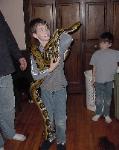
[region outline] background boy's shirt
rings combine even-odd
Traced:
[[[90,63],[90,65],[94,65],[96,70],[95,81],[95,82],[102,83],[108,82],[113,80],[114,79],[114,75],[116,72],[118,64],[117,66],[117,64],[119,61],[119,51],[110,49],[101,49],[97,51],[92,55],[92,57]]]

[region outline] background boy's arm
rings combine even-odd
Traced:
[[[96,68],[93,64],[92,76],[92,81],[91,81],[94,86],[95,81],[96,69]]]

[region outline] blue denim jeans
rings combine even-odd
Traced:
[[[14,124],[15,112],[14,107],[15,107],[14,103],[15,105],[15,100],[13,90],[13,86],[12,79],[11,75],[7,75],[7,76],[0,77],[0,147],[4,145],[4,139],[8,138],[12,138],[15,134]]]
[[[49,113],[49,116],[52,123],[53,125],[55,122],[56,134],[57,143],[66,143],[66,132],[65,134],[66,130],[66,105],[67,97],[66,88],[64,88],[58,91],[48,91],[44,89],[41,89],[41,97]]]
[[[108,116],[110,112],[110,106],[112,97],[112,93],[113,81],[109,81],[111,82],[101,83],[97,83],[95,84],[96,92],[96,114],[106,116]]]

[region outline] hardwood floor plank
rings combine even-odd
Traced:
[[[102,118],[97,122],[93,122],[91,119],[94,112],[87,110],[85,104],[85,95],[84,95],[73,94],[68,96],[67,107],[67,113],[68,117],[67,122],[67,150],[98,150],[98,144],[99,138],[103,136],[106,136],[117,146],[117,150],[119,150],[119,121],[113,118],[112,117],[113,121],[111,124],[106,124],[104,120],[104,118]],[[21,133],[26,135],[27,136],[27,140],[23,142],[16,141],[10,140],[6,142],[5,146],[5,150],[40,150],[39,147],[42,141],[43,123],[41,115],[36,105],[32,103],[31,104],[26,101],[22,101],[22,112],[18,113],[16,119],[16,129],[18,133]],[[56,150],[56,144],[53,144],[50,150]]]

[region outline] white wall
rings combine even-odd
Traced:
[[[22,50],[26,48],[25,41],[24,23],[24,19],[23,6],[23,0],[0,0],[0,8],[6,20],[9,25],[16,40],[18,44],[20,49],[22,49]]]

